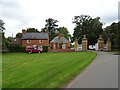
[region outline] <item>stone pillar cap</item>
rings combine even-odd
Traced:
[[[87,39],[85,33],[83,36],[83,39]]]

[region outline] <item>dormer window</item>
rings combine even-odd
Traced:
[[[27,39],[27,43],[30,43],[32,41],[28,40]]]
[[[43,43],[43,40],[39,40],[39,43]]]

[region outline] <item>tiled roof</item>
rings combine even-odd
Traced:
[[[60,37],[56,37],[49,43],[59,43],[57,42],[62,43],[60,42],[65,43],[70,43],[70,41],[69,41],[64,37],[62,37],[58,38]]]
[[[22,39],[48,39],[49,37],[48,38],[48,33],[41,32],[43,33],[25,33],[22,37]]]

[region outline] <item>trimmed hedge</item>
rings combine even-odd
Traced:
[[[43,52],[48,52],[48,46],[43,46]]]
[[[113,46],[110,48],[115,49],[120,49],[120,47],[118,46]]]
[[[14,45],[10,44],[11,45],[7,45],[9,46],[7,47],[10,53],[11,52],[25,52],[26,47],[22,47],[21,45],[16,45],[18,44]]]

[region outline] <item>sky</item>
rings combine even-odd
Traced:
[[[73,34],[74,30],[75,24],[71,23],[75,15],[76,16],[82,15],[82,14],[91,16],[93,18],[98,17],[102,18],[99,20],[104,23],[103,28],[104,28],[114,22],[117,22],[118,20],[118,4],[119,0],[0,0],[0,19],[2,19],[5,23],[4,27],[6,28],[5,33],[5,37],[12,36],[12,34],[15,38],[16,33],[21,32],[22,32],[22,29],[33,28],[35,28],[39,30],[40,32],[41,28],[44,28],[45,26],[45,20],[49,18],[52,18],[59,21],[57,24],[61,27],[63,26],[67,28],[71,35]]]

